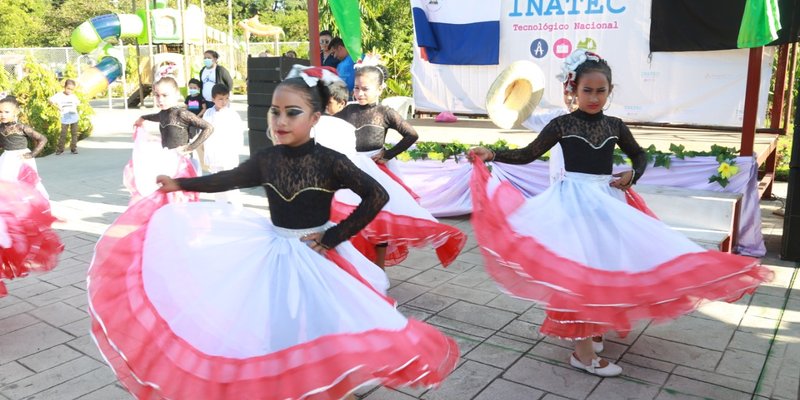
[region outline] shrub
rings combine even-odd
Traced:
[[[27,57],[24,68],[26,75],[14,85],[13,93],[19,101],[21,110],[19,121],[29,125],[48,138],[48,142],[41,155],[46,155],[55,151],[60,131],[60,111],[47,100],[54,94],[63,89],[63,83],[58,81],[54,73],[44,65],[36,63],[32,58]],[[78,126],[81,138],[90,135],[93,127],[89,118],[94,112],[84,97],[78,92],[78,96],[81,101],[78,108],[80,116]]]
[[[12,90],[14,85],[14,78],[12,74],[8,72],[6,68],[0,65],[0,92],[8,92]]]

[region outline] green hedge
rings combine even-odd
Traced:
[[[48,99],[58,92],[63,90],[63,82],[59,82],[53,72],[45,66],[37,63],[29,56],[24,65],[25,76],[15,83],[9,78],[7,84],[13,88],[9,94],[14,95],[20,104],[20,122],[29,125],[48,138],[48,142],[44,150],[40,155],[44,156],[55,152],[61,128],[59,109],[50,103]],[[78,124],[80,138],[88,137],[94,128],[89,117],[95,113],[86,99],[80,92],[75,92],[81,101],[78,107],[80,118]],[[1,85],[4,78],[0,78]]]

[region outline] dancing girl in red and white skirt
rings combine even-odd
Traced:
[[[58,236],[50,226],[56,219],[51,215],[49,200],[38,175],[34,158],[43,150],[47,141],[45,137],[29,126],[17,122],[19,107],[15,98],[8,96],[0,99],[0,149],[4,150],[0,158],[0,298],[8,293],[4,281],[23,277],[33,273],[42,273],[53,269],[57,264],[58,256],[63,250],[63,246]],[[33,151],[28,149],[28,139],[34,140],[36,144]]]
[[[611,70],[606,61],[594,53],[578,50],[567,59],[564,76],[565,90],[577,100],[577,111],[553,119],[530,145],[522,149],[495,152],[481,147],[473,149],[472,158],[476,163],[471,185],[474,209],[472,222],[490,274],[503,290],[514,296],[544,303],[547,308],[547,317],[541,328],[543,334],[577,341],[569,363],[575,367],[600,376],[614,376],[621,373],[620,367],[596,356],[603,348],[602,335],[609,331],[628,332],[636,320],[668,320],[693,311],[701,303],[708,300],[735,301],[769,278],[771,273],[755,259],[713,251],[707,251],[656,219],[626,203],[625,193],[642,175],[647,164],[646,155],[621,119],[604,115],[603,108],[613,87]],[[481,161],[521,164],[531,163],[557,143],[562,147],[566,171],[562,180],[537,196],[526,199],[508,183],[490,184],[488,171]],[[617,144],[632,161],[633,169],[612,175],[612,154]]]
[[[310,136],[328,97],[324,86],[313,79],[289,78],[280,83],[273,95],[268,122],[277,142],[234,169],[203,177],[174,179],[160,175],[161,191],[134,204],[99,239],[87,282],[93,335],[102,353],[124,385],[139,399],[339,399],[350,396],[359,387],[372,384],[438,386],[456,366],[459,352],[455,342],[427,324],[404,317],[384,294],[388,286],[387,275],[346,241],[375,217],[387,200],[387,194],[374,180],[357,168],[343,155],[319,145]],[[164,191],[218,192],[262,185],[268,198],[271,221],[253,212],[225,203],[207,202],[167,203]],[[354,191],[363,199],[354,212],[337,225],[329,220],[332,193],[344,187]]]
[[[181,177],[193,177],[201,175],[198,160],[191,158],[195,151],[213,132],[213,126],[184,107],[180,100],[180,95],[176,81],[170,76],[159,79],[153,86],[154,100],[155,106],[161,110],[157,113],[144,115],[135,122],[134,143],[131,159],[124,169],[123,182],[131,194],[130,205],[156,191],[158,187],[155,182],[155,177],[159,175],[167,175],[174,178]],[[160,141],[152,141],[143,127],[145,121],[159,122]],[[169,194],[170,202],[199,201],[196,193],[181,193]],[[199,134],[190,142],[190,129],[200,130]]]
[[[393,171],[393,158],[410,147],[419,138],[412,126],[396,111],[377,102],[384,87],[386,73],[381,65],[366,65],[357,69],[353,94],[358,103],[348,105],[335,116],[348,122],[355,127],[356,139],[356,150],[363,156],[371,158],[378,168],[363,167],[365,171],[382,184],[390,193],[390,201],[376,218],[352,240],[355,246],[381,267],[399,264],[407,257],[409,247],[433,246],[441,263],[446,266],[453,262],[462,249],[466,241],[466,235],[455,227],[440,223],[425,209],[418,204],[413,193]],[[331,218],[338,220],[347,216],[359,202],[358,196],[348,191],[342,191],[335,196]],[[387,151],[383,148],[388,129],[394,129],[402,135],[402,140]]]

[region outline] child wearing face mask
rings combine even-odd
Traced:
[[[188,94],[185,100],[186,108],[197,116],[202,118],[207,109],[206,103],[201,93],[202,82],[195,78],[191,78],[188,84]],[[189,129],[189,138],[192,140],[199,130],[193,127]]]
[[[202,82],[195,78],[191,78],[188,84],[188,94],[185,99],[185,103],[188,110],[192,112],[201,118],[207,109],[205,101],[201,93]]]

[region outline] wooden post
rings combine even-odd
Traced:
[[[139,109],[144,105],[144,92],[142,76],[142,59],[141,52],[138,37],[134,39],[136,48],[137,72],[139,84]],[[132,9],[131,13],[134,14],[136,13],[136,5],[137,1],[133,0],[132,3]],[[147,14],[145,14],[145,19],[147,19]],[[128,102],[127,98],[125,101]]]
[[[200,0],[200,5],[201,11],[204,17],[203,23],[203,27],[201,39],[201,51],[205,51],[206,47],[206,43],[208,32],[207,26],[206,24],[205,15],[204,0]]]
[[[761,61],[763,53],[763,47],[751,48],[749,54],[743,121],[741,141],[740,144],[740,156],[752,157],[754,153],[754,143],[757,118],[759,90],[760,90]]]
[[[183,65],[182,66],[184,72],[183,76],[184,80],[183,84],[188,88],[188,80],[191,76],[188,58],[188,49],[187,42],[185,25],[186,21],[184,0],[178,0],[178,5],[180,18],[181,28],[181,44]],[[182,82],[178,82],[179,86]]]
[[[146,0],[145,2],[146,30],[147,28],[148,45],[150,66],[151,86],[155,83],[156,79],[156,73],[157,67],[155,61],[155,54],[153,44],[152,27],[153,27],[151,19],[152,19],[152,14],[150,4],[152,0]],[[142,104],[144,106],[144,98],[141,98]]]
[[[789,88],[786,103],[786,111],[783,116],[784,120],[783,125],[785,128],[785,133],[791,123],[794,97],[795,75],[797,56],[797,42],[789,44],[791,47],[789,52],[788,65],[789,76],[788,79],[788,84]]]
[[[772,102],[772,107],[770,111],[770,129],[780,129],[782,120],[786,85],[786,74],[788,57],[789,53],[788,49],[789,45],[787,44],[779,45],[778,60],[778,64],[776,67],[775,81]]]
[[[228,0],[228,6],[227,4],[228,14],[228,27],[227,48],[227,53],[228,67],[235,75],[236,67],[233,54],[233,27],[232,4],[232,0]],[[229,89],[233,92],[233,87]]]
[[[308,6],[309,42],[309,60],[312,66],[321,66],[319,38],[319,5],[318,0],[308,0]]]

